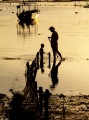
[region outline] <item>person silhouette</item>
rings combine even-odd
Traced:
[[[54,61],[53,60],[53,65],[51,70],[50,73],[51,78],[52,82],[52,86],[51,84],[50,88],[55,88],[55,85],[59,84],[58,83],[58,68],[61,64],[61,62],[59,62],[56,66],[56,62]]]
[[[41,72],[44,73],[44,65],[43,58],[44,52],[45,54],[43,47],[44,49],[44,44],[42,42],[41,47],[39,51],[40,55],[40,64]]]
[[[45,53],[43,47],[44,49],[44,44],[42,43],[39,51],[40,55],[40,59],[43,59],[43,54]]]
[[[49,29],[52,33],[51,37],[48,37],[49,40],[51,44],[51,47],[53,52],[54,62],[56,59],[56,55],[57,53],[60,57],[62,61],[62,56],[60,52],[58,50],[58,33],[56,32],[54,27],[52,25]]]

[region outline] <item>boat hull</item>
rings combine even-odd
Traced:
[[[29,11],[24,11],[19,14],[17,14],[18,19],[22,22],[27,23],[31,22],[32,20],[37,19],[40,11],[38,10],[33,10]]]

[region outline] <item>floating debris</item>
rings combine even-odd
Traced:
[[[1,12],[3,9],[0,9]]]
[[[42,35],[40,33],[37,35]]]
[[[75,14],[78,14],[78,12],[75,12]]]
[[[1,59],[5,60],[20,60],[22,58],[15,58],[14,58],[5,57]]]

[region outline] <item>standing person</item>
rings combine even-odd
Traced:
[[[44,50],[44,44],[42,43],[39,51],[40,53],[40,58],[43,59],[43,54],[45,53]]]
[[[44,73],[44,67],[43,56],[45,52],[44,51],[44,44],[42,43],[39,51],[40,55],[40,64],[41,72]]]
[[[60,57],[62,61],[62,56],[60,52],[58,50],[58,33],[56,32],[54,27],[52,25],[49,29],[52,33],[51,37],[48,37],[49,40],[51,44],[51,46],[53,53],[54,61],[56,61],[56,52]]]

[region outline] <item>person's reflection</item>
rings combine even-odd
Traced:
[[[44,66],[43,59],[40,59],[40,63],[41,73],[44,73]]]
[[[50,72],[50,76],[52,81],[52,85],[50,87],[51,89],[56,87],[54,86],[58,84],[58,68],[61,63],[60,61],[56,66],[56,62],[54,61],[53,60],[53,65],[51,71]]]

